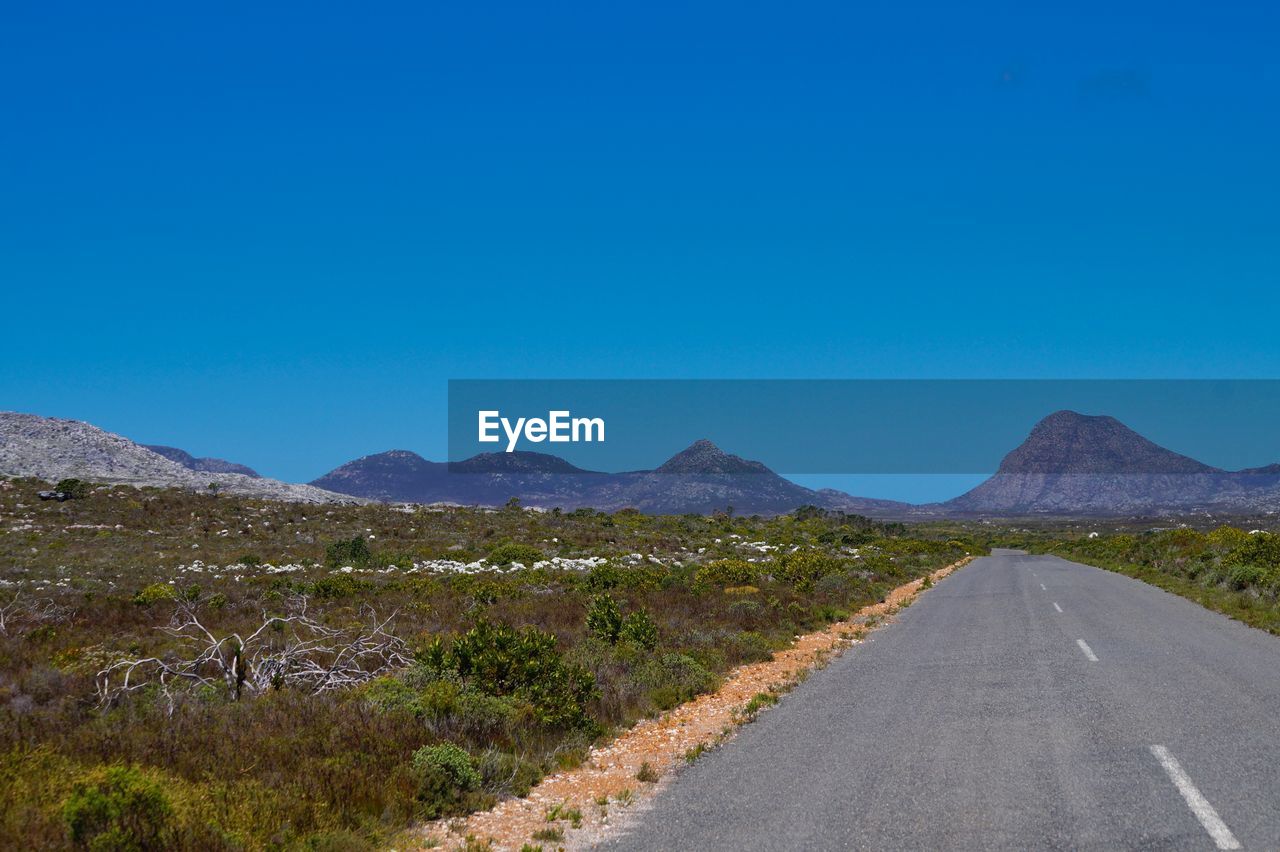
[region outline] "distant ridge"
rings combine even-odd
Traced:
[[[476,505],[501,505],[514,496],[530,507],[572,509],[587,507],[607,511],[630,508],[656,514],[711,513],[730,509],[743,514],[781,514],[806,505],[850,513],[899,516],[911,509],[908,504],[857,498],[837,491],[813,491],[781,477],[761,463],[729,454],[704,438],[675,454],[655,470],[620,473],[603,473],[583,470],[556,456],[536,452],[487,453],[453,463],[436,463],[405,451],[392,451],[354,460],[313,481],[315,486],[378,500]]]
[[[229,462],[221,459],[205,457],[198,458],[185,451],[178,448],[161,445],[141,445],[148,449],[193,471],[216,473],[236,473],[255,478],[262,478],[256,471],[245,465]]]
[[[539,453],[487,453],[450,465],[427,461],[414,454],[395,451],[350,462],[312,483],[325,488],[379,500],[499,505],[514,496],[530,506],[611,510],[630,507],[653,513],[717,512],[731,507],[742,513],[779,514],[807,505],[884,519],[921,520],[940,517],[1099,516],[1204,513],[1236,514],[1280,511],[1280,463],[1238,472],[1223,471],[1157,445],[1112,417],[1064,410],[1050,414],[1034,426],[1025,441],[1005,456],[995,475],[967,493],[946,502],[917,506],[901,502],[857,497],[833,489],[810,490],[777,475],[764,464],[727,453],[708,440],[698,440],[653,470],[613,474],[584,471],[558,457]]]
[[[422,500],[417,496],[431,493],[439,477],[444,475],[447,465],[427,460],[408,450],[393,450],[363,457],[346,463],[310,483],[316,487],[336,492],[384,502],[435,502],[432,500]]]
[[[449,472],[468,474],[499,473],[530,474],[580,474],[591,473],[575,466],[560,457],[548,454],[526,451],[517,451],[509,453],[498,452],[483,453],[462,461],[449,463]]]

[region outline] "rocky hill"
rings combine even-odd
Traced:
[[[236,473],[255,478],[261,478],[257,472],[248,466],[210,457],[196,457],[185,451],[178,448],[161,445],[142,445],[147,449],[180,464],[190,470],[199,472],[218,473]]]
[[[761,462],[747,460],[721,450],[709,440],[700,439],[668,460],[656,469],[655,473],[662,474],[721,475],[772,475],[771,471]]]
[[[921,510],[944,515],[1018,516],[1023,515],[1091,516],[1205,512],[1228,514],[1280,511],[1280,464],[1234,472],[1215,468],[1155,444],[1112,417],[1083,415],[1072,411],[1058,411],[1037,423],[1026,440],[1005,457],[995,475],[962,496]]]
[[[223,492],[263,498],[313,503],[352,502],[351,497],[307,485],[298,485],[236,473],[215,473],[195,471],[123,437],[83,422],[10,412],[0,412],[0,475],[31,477],[53,482],[66,478],[77,478],[91,482],[186,488],[205,491],[213,482]]]
[[[384,502],[434,502],[433,496],[438,490],[440,479],[446,472],[447,464],[429,461],[408,450],[392,450],[386,452],[365,456],[342,465],[310,483],[313,486],[336,492]]]

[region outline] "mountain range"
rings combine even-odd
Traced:
[[[453,465],[428,461],[405,449],[369,456],[348,463],[311,483],[317,487],[379,500],[497,505],[516,495],[527,505],[569,509],[586,506],[607,511],[630,507],[652,513],[709,512],[732,508],[742,513],[779,514],[806,505],[888,519],[917,520],[942,517],[1123,516],[1200,513],[1250,514],[1280,511],[1280,464],[1234,472],[1215,468],[1155,444],[1112,417],[1059,410],[1038,422],[1026,439],[1003,459],[996,473],[974,489],[946,502],[919,505],[853,496],[833,489],[809,490],[778,475],[762,464],[723,452],[709,441],[700,440],[652,471],[613,474],[584,471],[555,456],[529,452],[483,454]]]
[[[761,463],[725,452],[706,439],[697,441],[653,470],[612,473],[584,470],[557,456],[534,452],[486,453],[458,462],[432,462],[408,450],[391,450],[351,461],[302,486],[261,477],[249,467],[217,459],[197,458],[175,447],[140,445],[86,423],[13,413],[0,413],[0,474],[37,477],[51,482],[69,476],[93,481],[206,489],[214,481],[222,492],[306,502],[373,501],[497,506],[515,497],[528,507],[572,509],[587,507],[608,511],[631,507],[647,513],[709,513],[731,509],[742,514],[780,514],[807,505],[883,519],[914,520],[957,517],[1080,517],[1197,514],[1244,515],[1280,512],[1280,463],[1235,472],[1213,467],[1155,444],[1112,417],[1057,411],[1040,421],[1021,444],[1006,455],[995,474],[970,491],[946,502],[920,505],[855,496],[832,489],[810,490],[777,474]]]
[[[556,456],[536,452],[486,453],[456,463],[432,462],[406,450],[394,450],[351,461],[310,483],[317,487],[376,500],[425,503],[442,502],[500,506],[513,496],[530,506],[569,509],[588,507],[609,511],[631,507],[647,513],[709,513],[730,508],[744,514],[779,514],[807,504],[879,516],[910,510],[909,504],[852,497],[842,492],[821,493],[799,485],[769,470],[765,465],[724,452],[709,441],[699,440],[652,471],[611,473],[583,470]]]

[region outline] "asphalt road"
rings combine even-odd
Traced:
[[[1280,641],[1141,582],[1060,559],[997,551],[947,578],[886,626],[799,687],[730,742],[686,768],[607,850],[1011,849],[1280,849]]]

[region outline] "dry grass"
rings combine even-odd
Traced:
[[[378,506],[316,507],[166,490],[102,487],[66,504],[39,501],[40,482],[0,481],[0,846],[60,848],[69,840],[61,809],[76,785],[115,762],[134,766],[170,800],[173,824],[164,828],[168,847],[193,849],[386,845],[415,820],[482,809],[586,760],[591,746],[640,721],[716,688],[725,674],[881,598],[890,589],[974,548],[972,543],[911,536],[905,529],[852,517],[810,512],[774,519],[575,512],[567,514]],[[311,695],[287,681],[257,696],[218,686],[141,691],[100,707],[93,675],[114,659],[153,656],[173,662],[184,649],[180,638],[161,630],[182,606],[192,607],[214,636],[243,635],[287,615],[301,595],[308,599],[307,617],[325,628],[347,632],[368,621],[368,611],[397,616],[387,627],[420,661],[367,687]],[[482,624],[511,626],[523,638],[510,647],[501,629],[483,653],[485,667],[537,673],[538,683],[492,682],[445,660],[451,647]],[[596,560],[507,573],[450,574],[431,560],[536,559]],[[594,628],[586,616],[604,594],[617,605],[598,607]],[[635,765],[626,785],[647,788]],[[423,748],[444,762],[414,759]]]
[[[801,636],[768,661],[741,666],[730,673],[721,688],[686,703],[654,719],[642,721],[611,742],[592,750],[583,766],[545,778],[524,798],[506,800],[492,809],[460,819],[438,821],[422,827],[423,842],[449,849],[465,848],[468,836],[491,842],[493,850],[518,850],[541,830],[549,803],[582,810],[582,828],[567,832],[564,841],[568,848],[579,848],[602,839],[617,821],[617,811],[653,796],[660,787],[636,782],[645,767],[655,780],[667,777],[694,756],[729,739],[737,725],[750,721],[766,702],[757,697],[763,695],[777,696],[787,691],[813,671],[862,639],[866,632],[882,624],[918,596],[926,582],[922,577],[892,589],[882,602],[864,607],[847,620]],[[970,561],[968,557],[929,574],[929,587]]]

